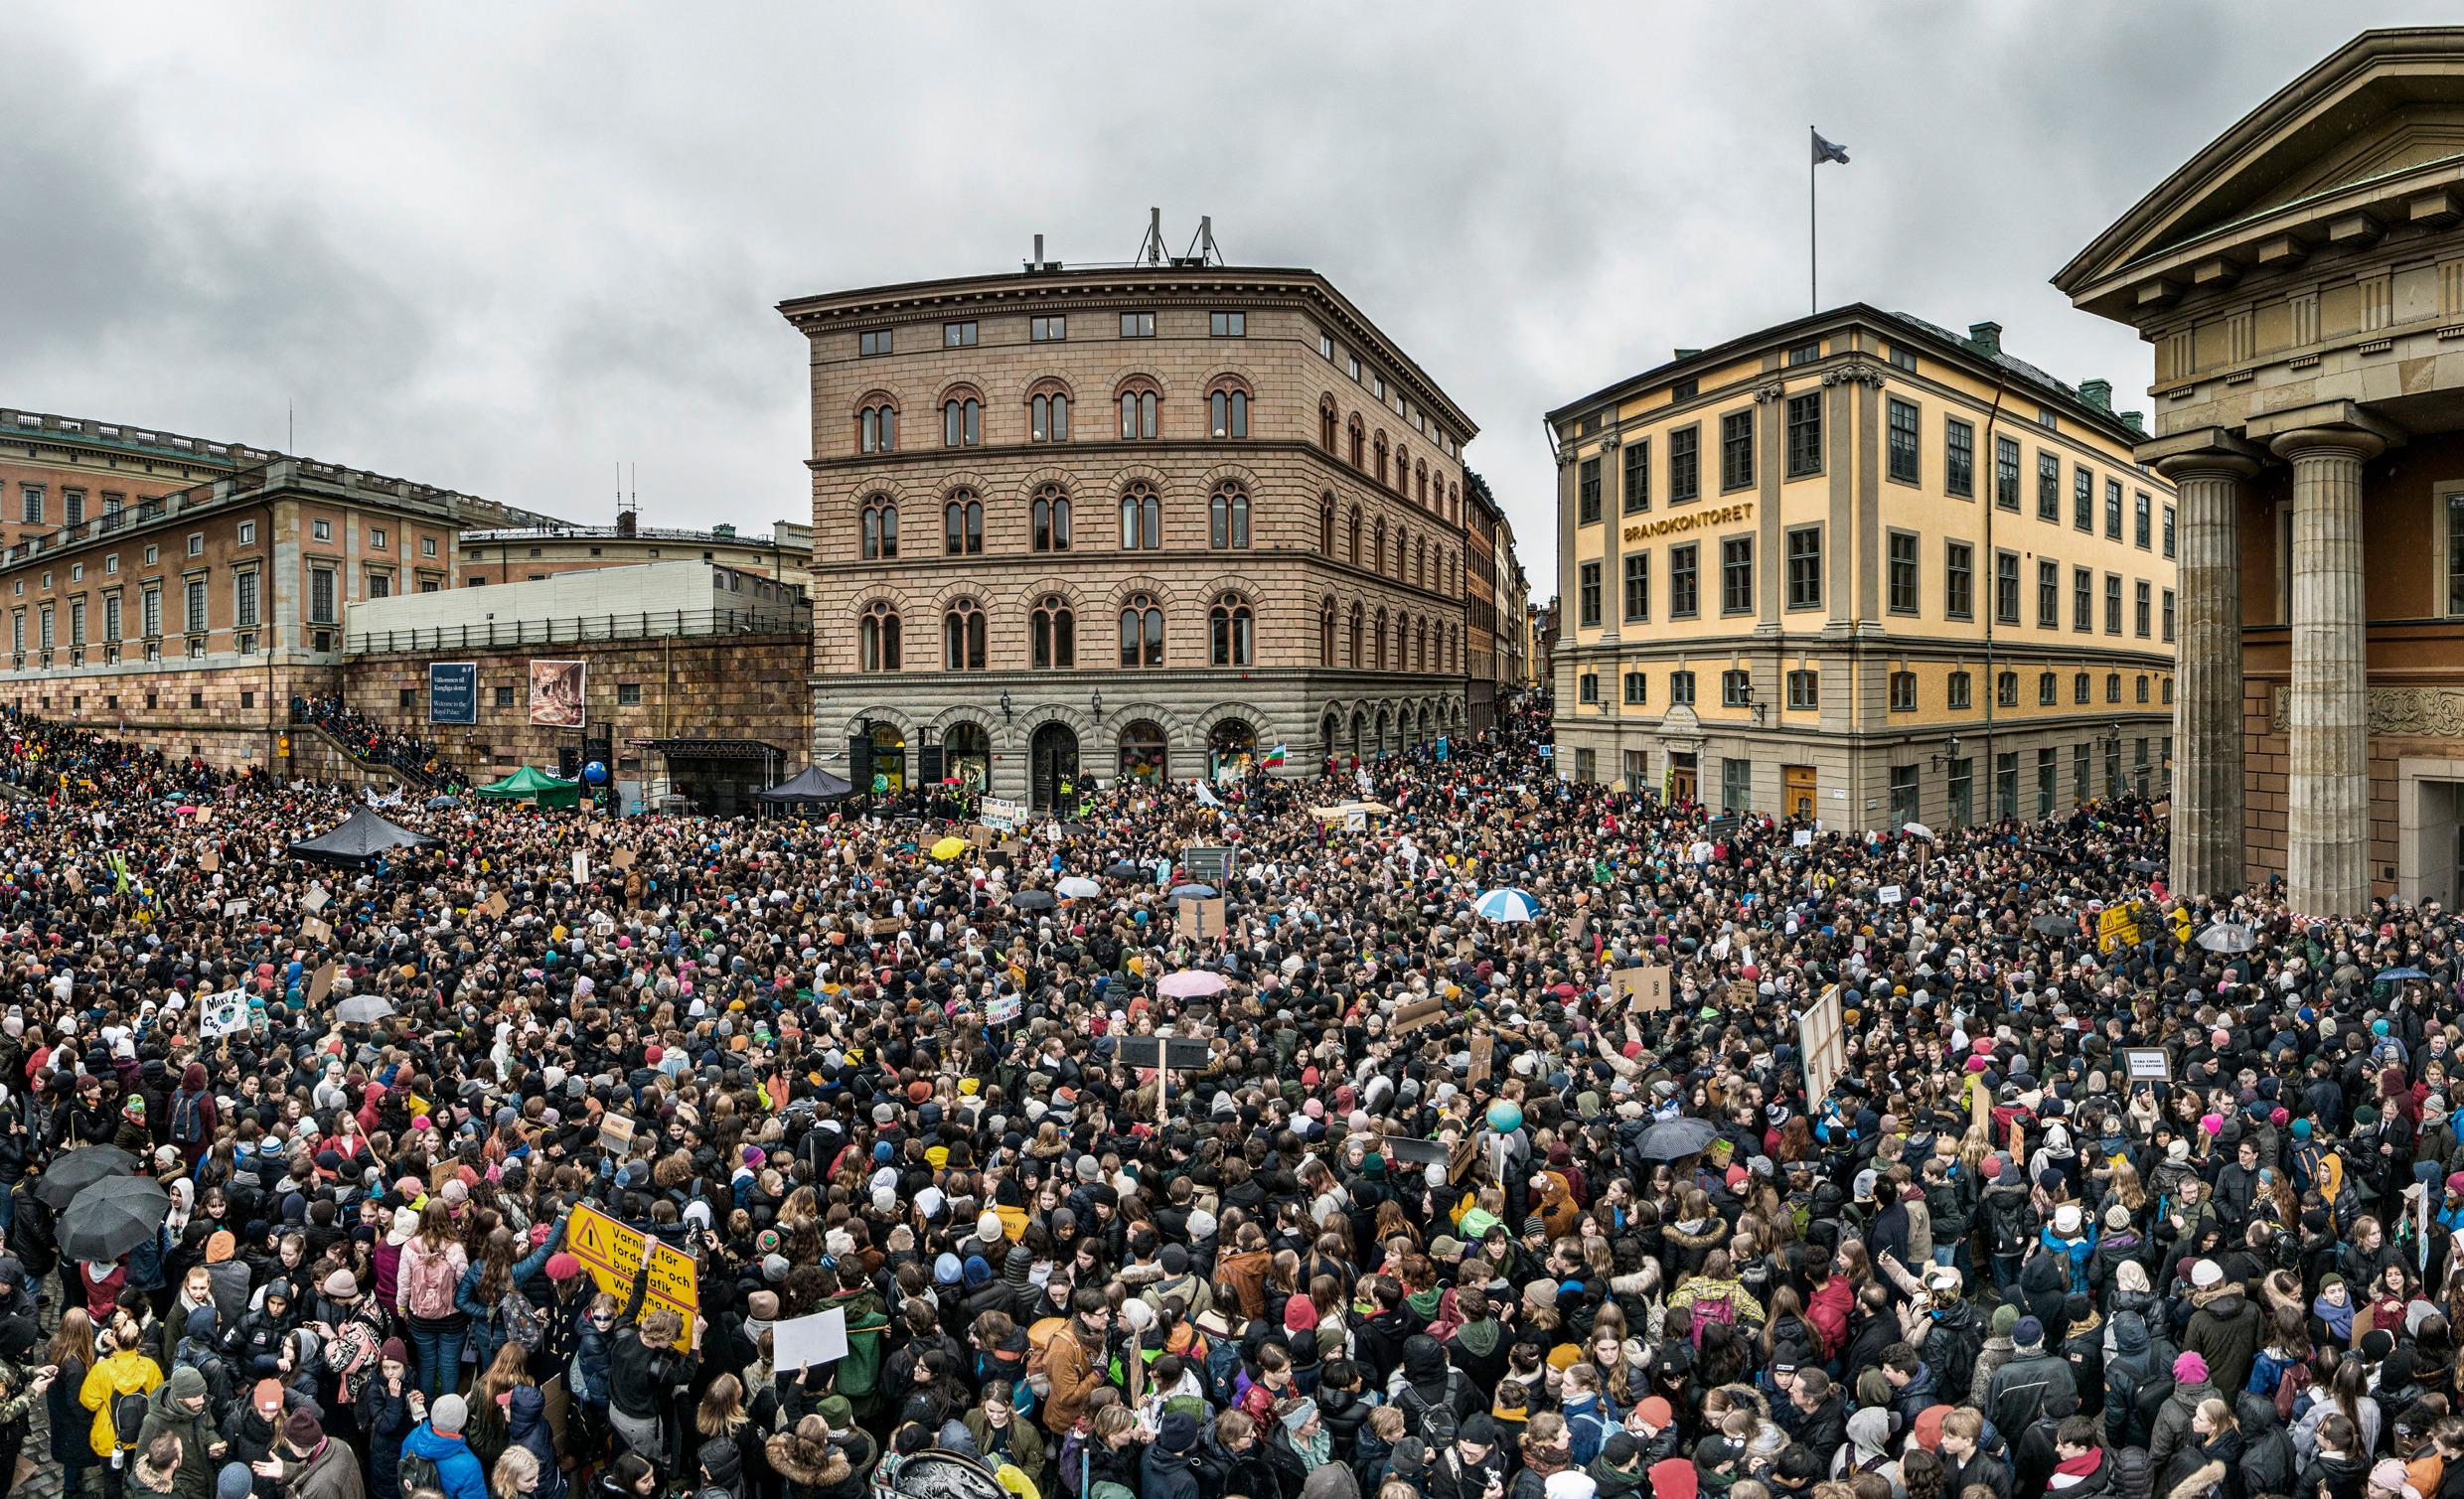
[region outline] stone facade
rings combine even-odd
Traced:
[[[1287,748],[1287,774],[1313,770],[1323,755],[1392,749],[1464,726],[1466,565],[1460,452],[1473,425],[1402,353],[1313,272],[1142,266],[1103,273],[1053,270],[845,293],[791,302],[781,309],[812,342],[815,755],[843,769],[848,736],[861,732],[902,755],[953,732],[1001,795],[1050,804],[1064,775],[1034,775],[1037,743],[1073,777],[1108,780],[1158,737],[1174,778],[1205,774],[1211,754]],[[1125,617],[1140,634],[1127,662],[1120,644]],[[1146,646],[1150,611],[1161,620],[1160,650]],[[1048,517],[1066,503],[1066,540]],[[1071,646],[1064,659],[1056,631],[1066,616]]]

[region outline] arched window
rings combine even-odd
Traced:
[[[943,405],[945,447],[978,446],[982,441],[981,428],[982,402],[974,393],[951,395]]]
[[[1160,545],[1159,495],[1143,480],[1132,484],[1123,494],[1120,501],[1121,544],[1123,549],[1157,549]]]
[[[1414,538],[1413,579],[1416,585],[1426,587],[1428,582],[1427,573],[1427,544],[1425,538]]]
[[[1040,390],[1030,397],[1029,440],[1036,442],[1065,442],[1069,440],[1070,398],[1065,390],[1053,388]]]
[[[1414,670],[1424,672],[1428,671],[1428,621],[1424,618],[1416,622],[1414,644]]]
[[[1067,551],[1070,546],[1070,499],[1058,485],[1047,484],[1037,491],[1030,504],[1031,544],[1034,551]]]
[[[1356,601],[1350,610],[1349,629],[1349,664],[1355,671],[1365,666],[1365,619],[1364,606]]]
[[[1246,439],[1249,435],[1249,408],[1250,396],[1246,386],[1230,379],[1218,382],[1209,392],[1209,425],[1212,436],[1217,439]]]
[[[1236,595],[1225,594],[1217,599],[1210,612],[1211,663],[1218,667],[1248,667],[1254,665],[1254,621],[1251,608]]]
[[[1335,649],[1336,619],[1334,601],[1329,598],[1321,603],[1320,626],[1320,664],[1323,669],[1335,667]]]
[[[1348,561],[1357,567],[1362,562],[1363,516],[1359,508],[1355,506],[1350,511],[1348,525]]]
[[[1386,560],[1386,525],[1382,517],[1373,522],[1371,536],[1372,544],[1367,564],[1372,568],[1380,570],[1384,568]]]
[[[1386,610],[1382,608],[1376,614],[1372,635],[1373,643],[1373,669],[1382,672],[1387,668],[1389,641],[1389,620]]]
[[[987,644],[986,617],[980,605],[971,599],[960,599],[944,613],[945,669],[952,671],[980,671],[986,668]]]
[[[1123,668],[1159,667],[1163,664],[1163,615],[1159,605],[1151,594],[1140,593],[1130,596],[1120,614],[1120,648],[1121,664]]]
[[[2087,704],[2090,700],[2090,677],[2088,673],[2082,671],[2076,674],[2074,679],[2074,700],[2076,704]]]
[[[1425,461],[1415,463],[1416,500],[1425,509],[1429,506],[1430,500],[1428,477],[1428,471]]]
[[[970,492],[962,490],[954,493],[945,506],[945,555],[979,555],[984,549],[984,507]]]
[[[1216,490],[1210,500],[1210,545],[1217,549],[1241,549],[1249,546],[1249,499],[1238,485],[1226,484]]]
[[[897,413],[895,405],[883,396],[868,401],[858,412],[860,450],[866,453],[894,451],[897,444]]]
[[[1356,413],[1348,421],[1349,462],[1356,471],[1365,469],[1365,426]]]
[[[1031,615],[1031,663],[1035,669],[1064,670],[1074,668],[1074,616],[1066,599],[1058,595],[1048,595],[1038,601]]]
[[[859,619],[858,633],[860,670],[867,672],[893,672],[900,669],[900,624],[898,614],[885,602],[876,602],[867,608]]]
[[[885,496],[876,495],[867,499],[863,507],[861,521],[862,529],[861,556],[866,560],[893,558],[898,555],[898,516],[896,504]]]
[[[1401,581],[1405,575],[1406,545],[1406,533],[1403,527],[1398,526],[1395,533],[1391,565],[1391,574],[1397,581]]]
[[[1332,397],[1321,397],[1319,412],[1319,428],[1321,447],[1329,457],[1335,456],[1337,449],[1337,413]]]
[[[1384,487],[1388,484],[1389,464],[1389,447],[1384,433],[1380,430],[1376,435],[1374,441],[1374,478],[1379,486]]]
[[[1335,555],[1334,535],[1335,513],[1332,495],[1321,496],[1320,526],[1320,553],[1330,559]]]
[[[1139,380],[1124,386],[1119,394],[1120,434],[1123,440],[1152,440],[1157,436],[1159,425],[1159,393],[1151,382]]]

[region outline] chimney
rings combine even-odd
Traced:
[[[1967,342],[1973,350],[1988,357],[1999,357],[2001,353],[2001,341],[2002,327],[1998,323],[1987,321],[1969,325]]]
[[[2100,377],[2081,381],[2079,388],[2079,397],[2084,404],[2097,411],[2110,412],[2111,385],[2109,380]]]
[[[2136,410],[2119,412],[2119,419],[2134,432],[2145,433],[2144,417],[2143,412]]]
[[[1673,351],[1673,356],[1675,360],[1681,361],[1694,358],[1703,352],[1697,348],[1678,348]]]
[[[622,537],[631,537],[636,534],[637,521],[637,512],[628,508],[619,511],[616,518],[616,534]]]

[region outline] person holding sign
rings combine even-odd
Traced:
[[[697,1371],[703,1322],[696,1318],[687,1347],[677,1347],[684,1337],[682,1316],[665,1306],[641,1311],[650,1283],[652,1248],[646,1244],[630,1296],[618,1316],[610,1347],[609,1423],[630,1448],[664,1461],[672,1442],[682,1443],[684,1432],[673,1411],[670,1390],[691,1382]]]

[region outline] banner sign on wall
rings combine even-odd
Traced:
[[[579,661],[535,660],[530,661],[530,721],[535,725],[576,729],[583,727],[585,722],[586,663]]]
[[[477,677],[476,663],[431,663],[428,668],[428,720],[435,724],[474,725],[478,722]]]

